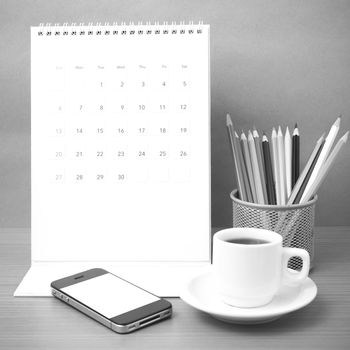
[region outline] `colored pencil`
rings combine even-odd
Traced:
[[[235,135],[237,148],[238,157],[241,168],[243,179],[245,189],[247,197],[247,201],[249,202],[253,202],[253,199],[249,181],[246,165],[244,161],[243,154],[241,146],[239,137],[237,133],[235,131]]]
[[[302,203],[304,203],[311,199],[317,192],[321,184],[322,184],[333,165],[336,158],[347,141],[349,132],[348,130],[339,140],[332,151],[327,159],[322,166],[315,180],[309,190],[303,196]]]
[[[226,121],[226,123],[230,140],[233,158],[235,167],[237,184],[239,193],[240,199],[244,201],[247,201],[247,197],[246,192],[244,187],[243,176],[238,156],[236,142],[236,137],[235,139],[233,124],[231,118],[229,114],[227,114]]]
[[[289,130],[287,126],[284,138],[285,156],[285,165],[286,185],[286,198],[290,198],[289,197],[291,193],[292,183],[292,141],[291,136]]]
[[[276,204],[275,187],[273,176],[273,173],[271,159],[269,143],[268,139],[265,133],[263,133],[262,141],[262,145],[264,162],[265,175],[267,188],[268,202],[268,204]]]
[[[265,174],[263,158],[262,153],[262,147],[257,129],[254,126],[253,131],[253,137],[255,145],[258,162],[259,170],[261,181],[264,199],[264,203],[268,204],[268,198],[266,184]]]
[[[286,203],[286,186],[285,165],[285,155],[284,146],[283,135],[281,129],[279,125],[277,136],[277,141],[278,159],[279,171],[280,187],[281,201],[281,205],[285,205]]]
[[[248,144],[246,136],[244,132],[242,130],[241,137],[241,146],[243,153],[245,164],[247,169],[248,177],[254,203],[257,203],[257,198],[254,180],[254,178],[251,161]]]
[[[330,130],[328,134],[324,145],[316,163],[304,192],[304,193],[301,199],[301,202],[305,202],[306,194],[308,194],[316,179],[321,168],[328,156],[330,151],[338,132],[340,124],[341,119],[342,118],[338,117],[330,129]]]
[[[280,179],[278,157],[277,133],[274,127],[272,130],[271,140],[272,144],[273,166],[273,170],[275,183],[276,195],[276,201],[277,205],[281,205],[281,196],[280,183]]]
[[[300,188],[298,193],[293,203],[296,204],[300,203],[302,197],[305,192],[305,189],[310,180],[310,178],[316,164],[324,146],[325,142],[323,142],[320,147],[318,151],[315,156],[314,160],[312,162],[309,170],[308,171],[304,181]]]
[[[292,141],[292,189],[293,189],[299,177],[300,169],[300,139],[299,130],[297,124],[295,124],[295,127],[293,132]]]
[[[252,168],[253,172],[256,191],[257,197],[257,203],[260,204],[265,204],[262,186],[259,168],[254,139],[252,134],[250,130],[249,129],[248,136],[248,143],[252,165]]]
[[[287,205],[297,204],[300,200],[304,190],[308,181],[308,175],[310,176],[313,168],[323,146],[325,141],[325,134],[323,134],[317,141],[315,146],[309,157],[307,162],[294,187],[293,188],[291,195],[288,200]],[[296,199],[299,194],[299,199],[297,202]]]

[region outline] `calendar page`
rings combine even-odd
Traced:
[[[38,261],[206,261],[210,258],[210,121],[209,68],[209,27],[204,25],[85,26],[31,27],[32,111],[32,259]]]

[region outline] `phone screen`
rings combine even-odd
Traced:
[[[61,289],[63,292],[101,314],[109,319],[154,302],[161,299],[125,281],[110,273],[107,273],[100,276],[92,278],[70,286],[65,287]]]

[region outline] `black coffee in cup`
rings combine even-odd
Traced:
[[[230,243],[246,245],[256,245],[269,243],[267,240],[250,238],[234,238],[236,239],[224,240],[229,243]]]

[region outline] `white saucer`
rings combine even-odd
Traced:
[[[282,285],[274,299],[268,304],[261,307],[253,308],[240,308],[227,305],[221,300],[215,289],[215,284],[213,280],[213,276],[210,271],[192,278],[180,294],[181,299],[191,306],[208,314],[224,322],[244,324],[253,324],[269,322],[291,312],[299,309],[307,305],[313,301],[317,293],[317,285],[308,277],[300,286]]]

